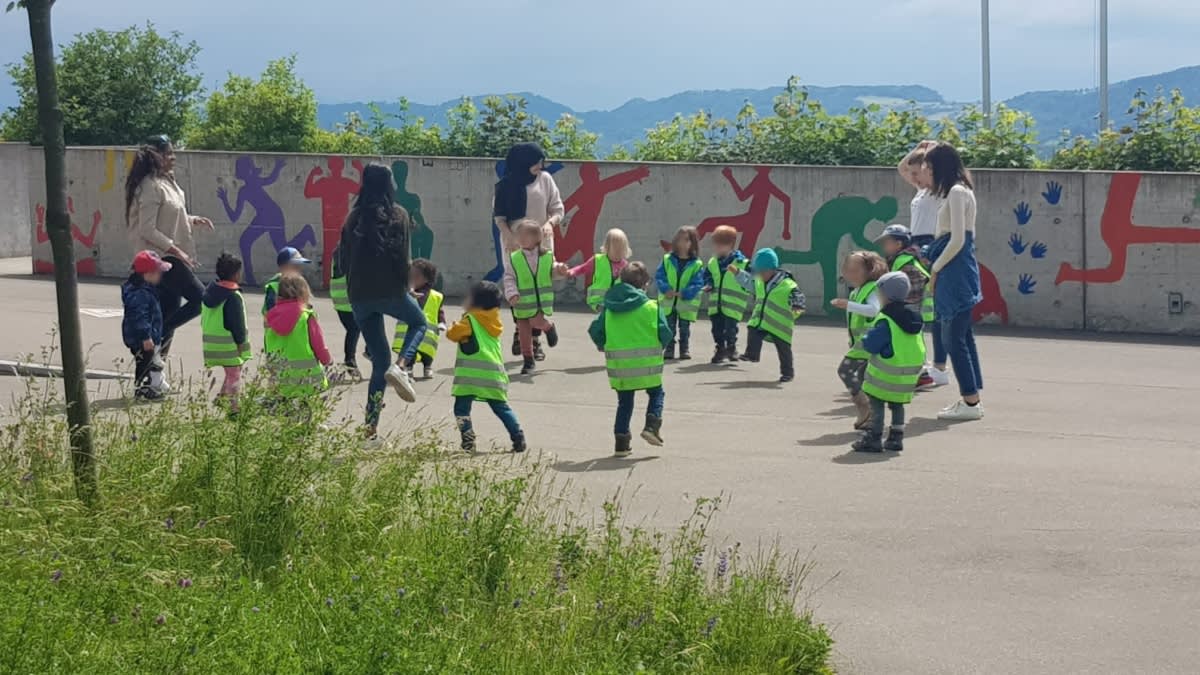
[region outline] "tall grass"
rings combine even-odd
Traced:
[[[535,459],[465,458],[445,449],[434,434],[418,434],[383,449],[362,450],[350,430],[323,430],[324,407],[293,416],[257,405],[249,395],[240,415],[232,420],[194,393],[158,405],[130,407],[97,417],[98,447],[102,447],[99,506],[88,511],[73,498],[62,419],[46,411],[46,395],[36,386],[16,405],[0,441],[0,673],[625,673],[642,672],[827,673],[831,642],[825,629],[795,609],[804,567],[773,551],[747,557],[735,549],[712,550],[705,534],[718,502],[702,499],[692,517],[668,534],[625,526],[614,498],[597,521],[574,513]]]

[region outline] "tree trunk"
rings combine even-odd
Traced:
[[[58,98],[51,20],[52,0],[28,0],[25,4],[28,14],[38,98],[38,118],[44,145],[46,200],[46,228],[53,254],[59,329],[72,463],[77,494],[84,503],[91,503],[96,497],[96,472],[90,412],[87,398],[73,238],[70,231],[70,218],[67,207],[67,187],[63,117]]]

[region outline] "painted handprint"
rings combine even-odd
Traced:
[[[1047,245],[1036,240],[1030,247],[1030,254],[1032,258],[1037,259],[1045,258],[1048,250]]]
[[[1023,253],[1028,246],[1023,240],[1019,233],[1013,233],[1010,238],[1009,245],[1015,255],[1019,255]]]
[[[1020,202],[1013,211],[1018,225],[1025,225],[1031,220],[1033,213],[1031,207],[1025,202]]]
[[[1036,280],[1029,274],[1021,274],[1019,278],[1019,282],[1017,288],[1020,293],[1024,295],[1029,295],[1035,293]]]
[[[1046,183],[1046,190],[1041,193],[1042,196],[1049,205],[1057,205],[1060,201],[1062,194],[1062,185],[1056,181],[1050,181]]]

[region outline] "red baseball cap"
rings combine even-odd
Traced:
[[[166,272],[172,268],[171,263],[163,261],[156,252],[148,250],[143,250],[135,255],[132,266],[135,273],[142,274],[150,273],[156,271]]]

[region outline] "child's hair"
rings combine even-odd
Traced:
[[[632,261],[623,269],[620,275],[620,281],[637,289],[644,289],[650,282],[650,275],[644,263],[637,261]]]
[[[625,232],[618,228],[614,228],[607,231],[601,250],[606,256],[620,260],[628,260],[632,255],[632,249]]]
[[[537,233],[539,240],[539,246],[538,244],[539,253],[543,253],[547,252],[543,239],[544,235],[542,228],[535,220],[526,218],[518,221],[514,224],[513,230],[520,245],[522,234],[528,231],[533,231]]]
[[[735,246],[737,242],[738,234],[737,230],[731,226],[725,225],[717,227],[712,234],[712,238],[715,244]]]
[[[471,307],[485,310],[499,308],[501,301],[501,290],[495,283],[488,281],[478,281],[470,288],[469,295],[469,300]]]
[[[699,237],[697,229],[691,226],[683,226],[678,229],[672,239],[672,247],[679,238],[686,236],[688,243],[688,258],[690,259],[699,257]]]
[[[227,252],[222,252],[216,262],[215,269],[218,280],[225,281],[231,281],[235,280],[241,271],[243,266],[243,262],[237,255]]]
[[[285,274],[280,279],[279,284],[278,295],[279,299],[292,300],[308,300],[311,296],[311,290],[307,282],[304,277],[298,274]]]
[[[875,281],[888,272],[888,266],[885,260],[877,253],[870,251],[858,250],[850,253],[846,258],[845,265],[857,264],[864,270],[867,281]]]
[[[417,270],[426,280],[427,284],[432,284],[436,281],[438,272],[436,267],[430,260],[423,258],[417,258],[411,262],[411,268]]]
[[[908,156],[907,165],[911,167],[915,167],[919,168],[925,161],[926,152],[922,151],[914,151]]]

